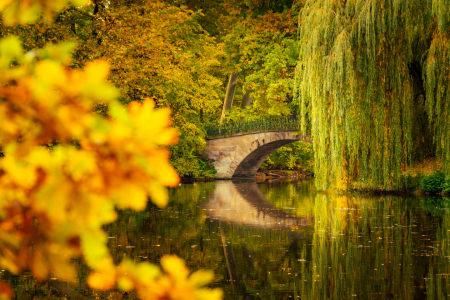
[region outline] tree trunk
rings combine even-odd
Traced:
[[[222,227],[218,226],[220,227],[221,239],[225,257],[229,273],[230,279],[233,289],[235,289],[240,286],[240,282],[237,270],[236,263],[232,246],[231,242],[228,246],[226,240],[225,235],[223,232]]]
[[[226,94],[224,101],[222,113],[220,121],[220,124],[222,124],[225,116],[226,114],[226,110],[231,109],[234,97],[238,79],[239,73],[234,73],[234,72],[230,75],[227,89]]]
[[[248,90],[243,97],[241,104],[241,108],[245,108],[251,104],[253,98],[254,97],[250,96],[250,92]]]

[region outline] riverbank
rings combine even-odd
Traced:
[[[313,173],[308,171],[298,170],[265,170],[263,171],[258,171],[254,177],[257,182],[261,182],[274,180],[289,179],[298,179],[309,178],[313,177]],[[181,183],[207,182],[215,181],[215,178],[199,178],[181,177]]]
[[[217,179],[209,177],[203,178],[195,178],[185,177],[181,177],[180,179],[180,183],[186,183],[203,182],[211,182],[216,180]]]
[[[355,182],[348,187],[348,191],[353,192],[358,192],[380,194],[394,194],[398,195],[403,194],[425,195],[430,194],[448,196],[449,192],[444,190],[449,190],[450,182],[448,178],[443,177],[442,173],[436,176],[442,168],[442,162],[435,158],[429,158],[417,163],[413,166],[405,167],[402,168],[401,175],[398,185],[394,186],[392,190],[384,190],[383,187],[375,188],[369,186],[362,182]],[[260,182],[289,179],[297,179],[310,178],[314,176],[312,172],[301,170],[259,170],[254,177],[257,182],[262,183]],[[181,183],[206,182],[215,181],[215,178],[185,178],[181,178]],[[421,182],[425,183],[421,187]],[[440,185],[441,187],[435,188]]]
[[[427,158],[420,162],[416,162],[413,166],[402,167],[401,174],[398,183],[394,184],[391,190],[386,190],[381,187],[377,188],[371,187],[362,182],[353,182],[348,188],[349,191],[358,192],[378,194],[394,194],[399,195],[403,194],[428,195],[435,195],[448,196],[450,189],[450,179],[445,177],[445,175],[441,172],[442,168],[442,163],[440,159],[434,158]]]
[[[283,179],[300,179],[313,177],[313,173],[311,172],[306,172],[302,170],[265,170],[261,171],[258,171],[255,176],[255,180],[258,182],[262,182],[267,181]]]

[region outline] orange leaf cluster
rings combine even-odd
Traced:
[[[136,264],[124,261],[119,267],[115,266],[108,250],[102,226],[116,219],[115,208],[145,209],[149,197],[160,208],[167,204],[168,196],[165,186],[176,186],[180,179],[168,161],[169,155],[164,146],[176,143],[179,134],[171,126],[169,109],[156,109],[153,100],[148,99],[141,103],[133,102],[126,108],[116,101],[117,90],[104,81],[110,71],[107,63],[100,61],[90,62],[83,70],[67,68],[64,64],[70,56],[71,46],[66,44],[40,50],[40,60],[35,60],[36,52],[24,53],[17,38],[10,37],[0,41],[0,118],[3,126],[0,130],[0,144],[4,157],[0,159],[0,266],[16,274],[29,268],[35,278],[45,280],[51,275],[61,280],[74,281],[77,274],[69,259],[81,256],[93,271],[88,281],[93,288],[106,289],[118,284],[119,288],[126,290],[134,288],[148,300],[147,293],[161,292],[166,299],[206,299],[201,295],[214,295],[220,299],[220,292],[198,289],[197,272],[187,279],[188,269],[175,270],[168,268],[166,276],[158,276],[158,268],[149,264]],[[93,107],[101,102],[109,105],[109,119],[92,114]],[[12,295],[8,285],[0,283],[0,297],[7,298]],[[168,296],[166,291],[175,292],[178,287],[184,291]],[[121,271],[128,268],[125,277]]]

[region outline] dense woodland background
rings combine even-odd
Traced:
[[[47,44],[71,41],[77,42],[72,68],[81,68],[88,62],[99,58],[107,60],[111,66],[110,81],[120,89],[120,101],[125,104],[151,97],[158,107],[171,107],[174,125],[180,131],[180,142],[171,148],[171,162],[182,177],[214,177],[214,167],[200,155],[205,145],[205,126],[271,115],[285,115],[298,116],[304,131],[311,130],[314,141],[314,165],[303,153],[312,151],[304,145],[288,145],[270,157],[272,161],[288,159],[295,164],[271,164],[283,168],[314,168],[319,187],[396,189],[402,186],[405,168],[437,155],[442,161],[444,174],[448,175],[450,168],[449,116],[450,4],[449,0],[350,1],[260,0],[221,0],[217,1],[195,0],[110,0],[96,0],[83,7],[68,6],[54,15],[54,23],[47,23],[43,18],[34,24],[9,27],[1,26],[1,36],[20,35],[26,50],[40,48]],[[97,113],[107,114],[107,106],[97,105]],[[270,160],[263,166],[271,167]]]
[[[77,43],[72,68],[82,68],[87,62],[97,59],[106,59],[111,65],[110,81],[121,90],[120,102],[141,101],[147,97],[152,97],[159,107],[171,107],[175,127],[180,130],[180,142],[171,148],[171,161],[181,176],[198,177],[212,177],[215,172],[210,163],[199,156],[205,144],[205,126],[219,123],[230,74],[238,77],[232,109],[226,115],[226,120],[239,120],[243,118],[255,118],[262,115],[298,114],[292,95],[294,70],[298,59],[298,48],[296,43],[298,15],[302,4],[295,1],[228,1],[91,1],[91,6],[79,7],[70,6],[57,13],[52,24],[47,24],[44,19],[28,26],[1,27],[1,36],[13,34],[20,36],[26,50],[41,48],[46,44],[72,40]],[[97,106],[98,113],[106,113],[106,106]]]

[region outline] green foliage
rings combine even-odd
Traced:
[[[441,172],[436,172],[432,174],[424,177],[423,177],[421,181],[420,182],[420,189],[426,192],[433,193],[437,193],[442,191],[443,190],[443,186],[445,182],[445,175]]]
[[[229,69],[240,74],[238,86],[236,93],[236,103],[241,102],[243,95],[249,92],[252,99],[252,113],[258,116],[265,115],[289,115],[291,108],[293,82],[293,74],[298,58],[298,51],[296,35],[297,29],[297,14],[301,6],[291,1],[277,1],[270,3],[263,1],[229,1],[229,15],[222,17],[230,24],[230,28],[223,37],[226,56],[225,62]]]
[[[264,161],[260,167],[261,170],[271,169],[294,170],[302,170],[312,172],[314,166],[312,145],[308,143],[299,141],[281,147],[275,151]]]
[[[427,92],[425,104],[426,110],[430,117],[429,122],[434,124],[434,140],[437,152],[442,158],[443,168],[445,174],[450,176],[450,141],[448,133],[450,130],[450,93],[449,88],[450,68],[448,67],[450,64],[450,29],[447,34],[441,33],[435,35],[428,52],[426,61],[424,63],[425,88]],[[450,6],[450,1],[448,1],[446,11]],[[435,1],[438,2],[446,2],[444,1]]]
[[[450,193],[450,177],[445,177],[445,180],[442,186],[442,191],[445,193]]]
[[[181,177],[198,178],[215,178],[217,172],[211,162],[202,157],[194,155],[190,152],[186,153],[183,153],[179,156],[175,156],[169,160]],[[177,150],[183,147],[179,146]]]
[[[448,137],[450,126],[449,60],[448,0],[348,1],[319,0],[307,1],[300,17],[302,21],[299,26],[300,57],[296,72],[296,87],[294,93],[302,112],[302,125],[305,129],[311,123],[314,144],[317,184],[321,189],[331,186],[346,189],[349,183],[359,181],[372,188],[392,189],[401,175],[401,167],[410,164],[414,156],[413,150],[419,151],[423,147],[429,149],[430,143],[427,134],[435,124],[435,140],[439,153],[443,157],[444,173],[448,175],[450,168],[450,143]],[[418,131],[413,121],[417,118],[430,121],[419,124],[424,130]]]
[[[170,161],[178,173],[181,177],[200,178],[214,178],[216,173],[215,169],[211,162],[204,158],[200,155],[205,143],[204,139],[197,135],[191,135],[181,134],[180,138],[180,142],[176,145],[170,147],[171,156]]]
[[[419,189],[421,180],[422,180],[423,176],[422,174],[418,173],[416,174],[412,174],[402,175],[400,180],[403,184],[403,186],[401,189],[409,191],[414,191]]]
[[[258,118],[260,114],[256,104],[253,101],[250,105],[245,108],[233,107],[232,109],[228,110],[227,111],[225,118],[225,122],[229,123],[230,122],[240,122],[244,120],[247,121],[253,121]]]

